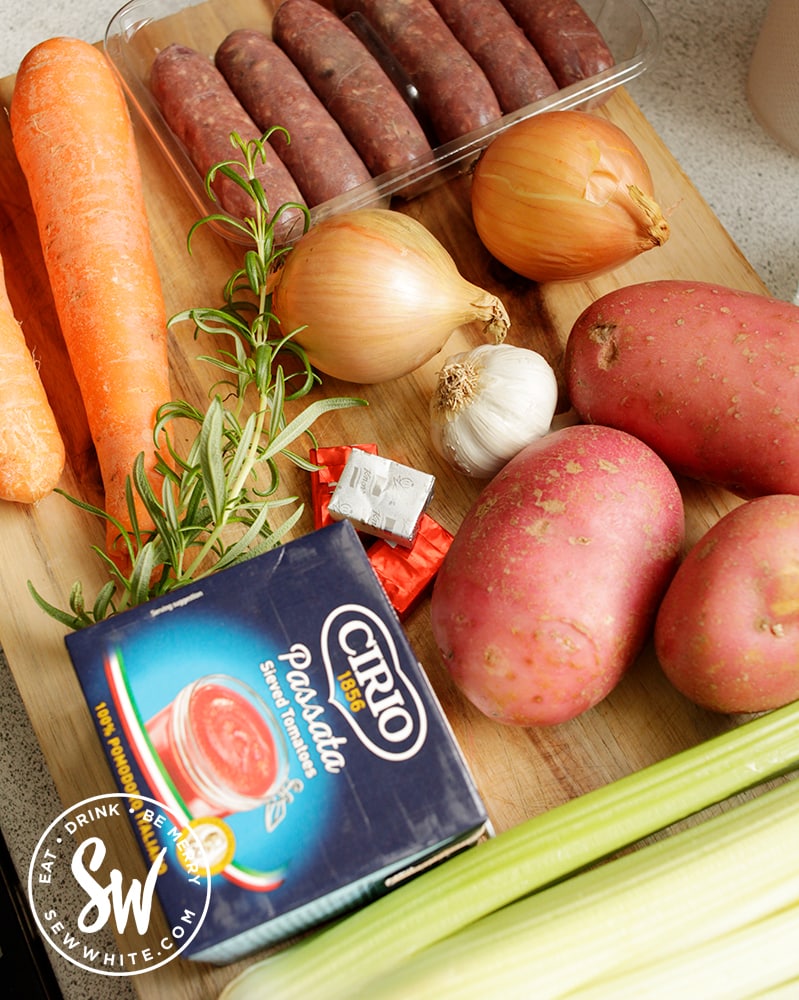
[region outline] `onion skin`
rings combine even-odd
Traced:
[[[312,227],[287,254],[272,287],[272,308],[286,334],[296,330],[295,339],[305,350],[313,366],[336,379],[367,384],[384,382],[413,372],[437,354],[457,327],[478,320],[496,343],[503,340],[511,321],[499,299],[463,278],[445,247],[419,222],[399,212],[383,209],[363,209],[328,217]]]
[[[606,272],[667,241],[670,228],[654,198],[654,187],[649,167],[640,151],[622,129],[605,119],[584,111],[551,111],[518,123],[494,139],[477,163],[472,181],[471,204],[474,224],[481,241],[495,258],[517,273],[537,282],[583,280]]]

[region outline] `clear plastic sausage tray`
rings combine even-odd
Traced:
[[[605,71],[563,89],[552,96],[505,115],[479,129],[440,146],[403,167],[382,174],[311,209],[311,223],[332,214],[362,207],[391,204],[392,199],[414,196],[455,175],[469,170],[485,147],[499,134],[521,120],[548,110],[595,107],[613,91],[643,73],[656,57],[661,43],[657,22],[643,0],[581,0],[582,5],[601,31],[613,55],[615,64]],[[189,4],[175,0],[129,0],[111,19],[104,38],[105,53],[118,74],[130,102],[144,122],[202,216],[220,210],[206,195],[204,181],[183,145],[169,129],[149,89],[149,70],[157,52],[172,41],[188,45],[212,57],[220,42],[235,28],[254,28],[269,33],[272,14],[279,0],[209,0]],[[216,227],[229,239],[245,239],[223,221]]]

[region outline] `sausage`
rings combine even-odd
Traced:
[[[207,57],[187,46],[173,43],[158,52],[151,65],[150,88],[169,127],[186,148],[193,163],[204,178],[210,168],[218,163],[231,160],[235,154],[229,137],[235,130],[245,142],[263,135],[230,89],[222,75]],[[264,163],[258,162],[256,171],[272,210],[287,202],[302,202],[302,195],[288,171],[275,152]],[[232,180],[218,174],[212,188],[222,207],[230,215],[239,219],[252,216],[254,206],[248,195]],[[299,208],[285,212],[276,227],[280,234],[286,233],[302,216]]]
[[[373,175],[406,165],[431,149],[421,126],[396,88],[363,43],[329,10],[313,0],[284,0],[276,10],[272,23],[272,37],[297,67],[328,111],[338,123]]]
[[[495,94],[483,71],[457,39],[429,0],[335,0],[335,10],[341,16],[357,11],[364,15],[385,42],[418,90],[440,142],[452,140],[501,117],[502,112]]]
[[[273,133],[269,141],[293,177],[309,206],[317,205],[369,180],[370,174],[365,164],[337,124],[283,50],[266,35],[256,30],[240,29],[229,33],[216,50],[215,63],[230,87],[263,134],[272,126],[281,126],[287,130],[289,138],[281,131]]]
[[[459,41],[481,67],[496,94],[503,112],[510,112],[552,95],[559,89],[553,77],[540,55],[499,0],[432,0],[433,5]]]
[[[419,99],[418,91],[381,37],[377,34],[372,26],[360,12],[356,11],[340,19],[356,35],[376,60],[400,93],[421,125],[431,143],[438,142],[426,111]]]
[[[614,65],[614,58],[599,29],[576,0],[502,0],[503,4],[539,53],[558,84],[562,88],[592,76]]]

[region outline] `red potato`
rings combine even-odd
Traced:
[[[749,713],[775,709],[799,698],[799,497],[792,495],[770,495],[745,503],[724,516],[693,546],[675,575],[659,609],[655,629],[655,649],[665,674],[678,690],[699,706],[721,713]]]
[[[774,299],[713,284],[665,279],[614,290],[591,304],[575,322],[567,342],[565,364],[567,387],[573,406],[583,420],[617,427],[645,441],[678,473],[727,488],[745,497],[779,493],[799,493],[799,307]]]
[[[612,691],[634,660],[648,636],[660,600],[676,568],[684,533],[684,511],[679,489],[667,467],[651,449],[628,434],[606,427],[575,425],[555,431],[526,447],[488,484],[466,516],[440,568],[431,597],[431,627],[443,662],[461,691],[488,717],[506,724],[545,726],[564,722],[592,708]]]

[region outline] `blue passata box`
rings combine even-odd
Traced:
[[[442,710],[350,522],[335,523],[185,588],[67,636],[66,643],[120,790],[161,802],[206,840],[210,889],[207,913],[186,956],[222,964],[282,940],[376,897],[414,871],[491,833],[486,811]],[[168,853],[156,890],[167,919],[180,919],[186,876],[167,831],[136,829],[145,856],[152,858],[154,836]]]

